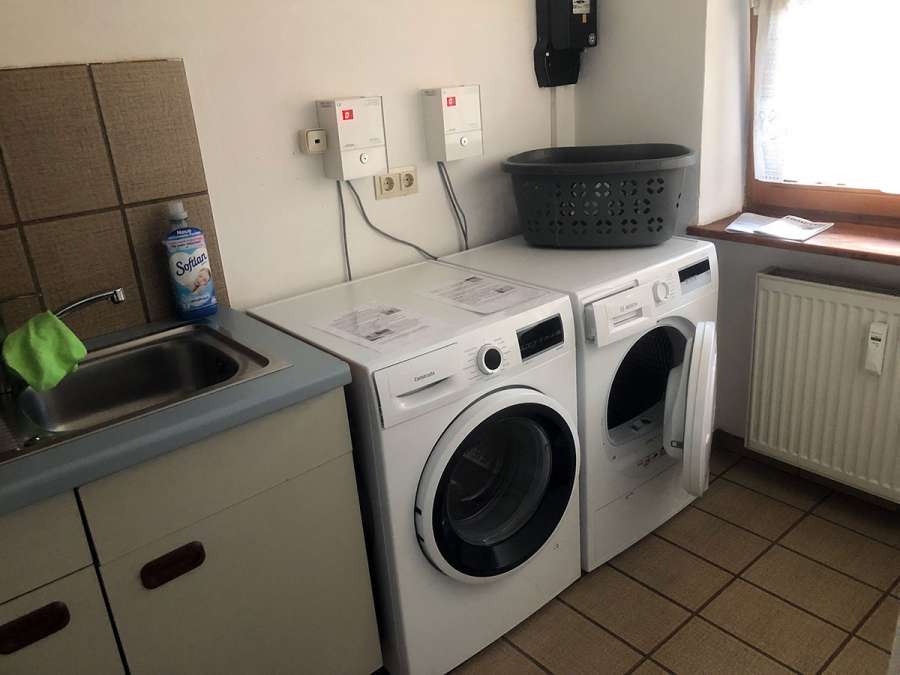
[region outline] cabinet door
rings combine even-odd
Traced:
[[[89,567],[6,603],[0,605],[0,673],[7,675],[27,674],[34,675],[65,673],[76,675],[103,675],[109,673],[122,673],[124,669],[119,656],[94,569]]]
[[[380,667],[380,654],[351,456],[346,454],[316,469],[100,567],[129,666],[134,675],[164,673],[368,673]]]

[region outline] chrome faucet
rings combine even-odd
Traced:
[[[119,304],[125,301],[125,295],[123,287],[113,289],[89,295],[62,306],[53,312],[59,318],[78,309],[103,301],[107,300],[115,304]],[[6,365],[0,357],[0,395],[14,395],[18,393],[25,387],[24,381]],[[8,332],[0,314],[0,348],[5,342]],[[2,299],[6,301],[27,297],[34,297],[34,294]]]

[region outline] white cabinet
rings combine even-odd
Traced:
[[[95,568],[89,567],[0,605],[0,672],[5,675],[67,673],[74,675],[104,675],[124,672],[97,580]]]
[[[380,655],[350,454],[345,454],[321,467],[100,567],[129,666],[135,675],[158,673],[369,673],[380,667]]]
[[[343,391],[337,390],[81,488],[87,521],[100,558],[100,571],[129,668],[134,675],[165,673],[371,673],[382,665],[357,494]]]

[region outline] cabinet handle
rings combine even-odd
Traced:
[[[142,567],[140,575],[143,586],[149,590],[153,590],[198,567],[205,561],[206,556],[204,547],[200,542],[194,541],[173,550],[147,563]]]
[[[0,655],[9,655],[23,648],[47,637],[61,630],[67,626],[70,620],[70,615],[67,605],[61,601],[56,601],[42,607],[0,626]]]

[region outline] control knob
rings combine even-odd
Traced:
[[[496,346],[492,345],[484,345],[478,352],[476,359],[477,366],[482,373],[490,375],[498,371],[502,364],[502,354]]]

